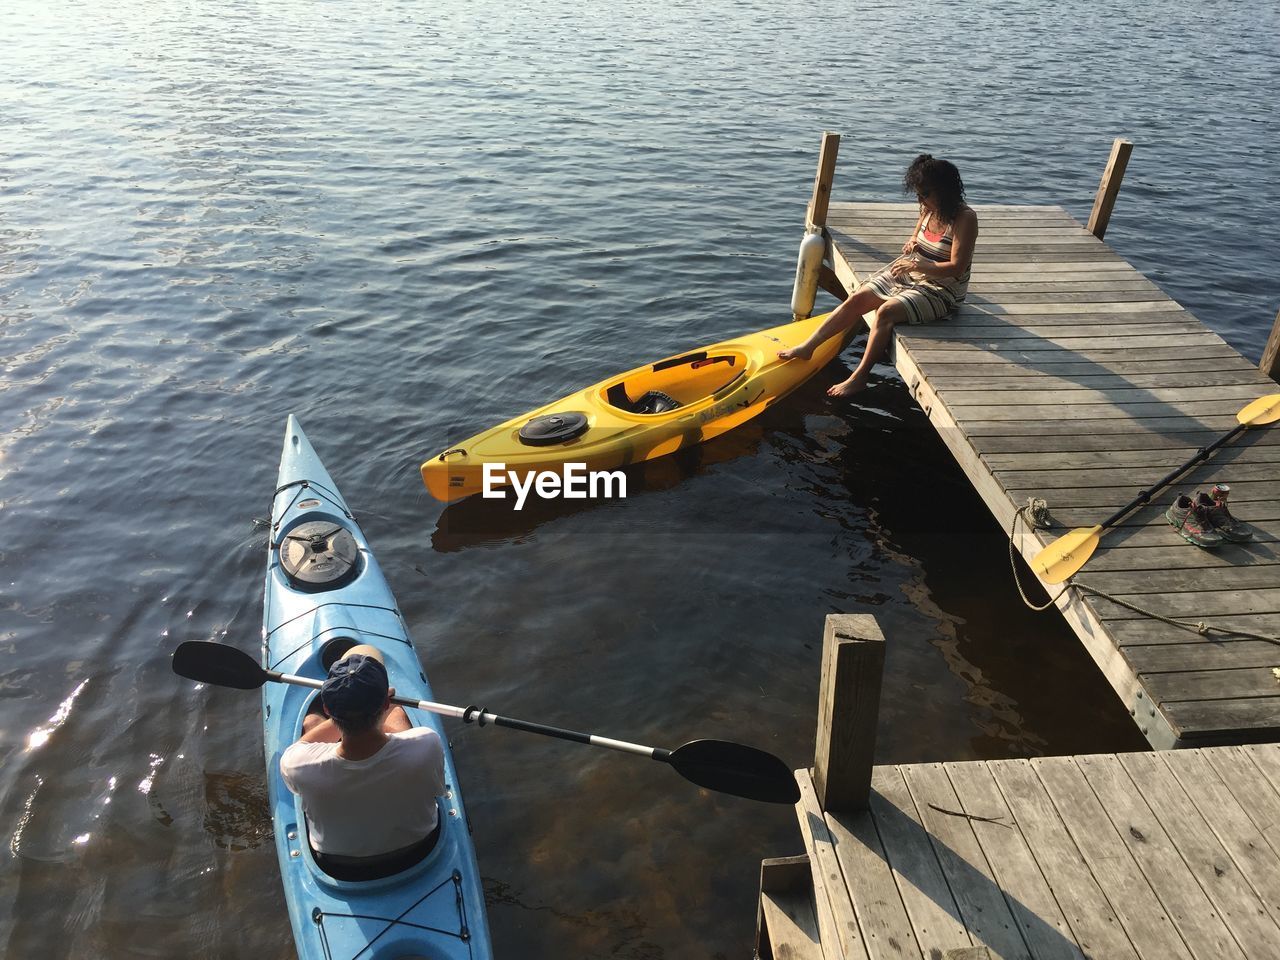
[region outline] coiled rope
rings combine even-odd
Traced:
[[[1019,522],[1029,529],[1051,529],[1054,525],[1045,498],[1029,497],[1027,503],[1017,509],[1011,523],[1008,548],[1013,579],[1024,604],[1033,611],[1041,612],[1055,606],[1058,600],[1073,586],[1085,593],[1102,598],[1141,615],[1166,624],[1195,633],[1207,638],[1214,634],[1252,639],[1280,645],[1280,638],[1231,627],[1210,625],[1202,621],[1195,622],[1173,618],[1145,608],[1099,589],[1077,581],[1072,577],[1068,578],[1059,592],[1043,605],[1035,605],[1026,593],[1018,571],[1016,545]]]

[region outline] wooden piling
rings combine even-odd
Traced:
[[[839,147],[840,135],[830,131],[823,132],[818,165],[812,195],[806,213],[807,224],[811,229],[820,230],[825,226]]]
[[[1277,314],[1271,333],[1263,352],[1259,366],[1264,375],[1275,381],[1280,382],[1280,313]]]
[[[1100,239],[1104,237],[1116,198],[1118,194],[1133,144],[1129,141],[1122,138],[1116,138],[1113,144],[1110,156],[1101,179],[1090,216],[1087,223],[1087,229]]]
[[[825,621],[814,775],[815,790],[821,810],[857,810],[866,808],[869,795],[884,658],[884,636],[872,615],[832,614]]]

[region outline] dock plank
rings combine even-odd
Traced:
[[[982,456],[988,466],[1006,476],[1021,472],[1044,471],[1049,472],[1124,471],[1127,478],[1129,468],[1148,468],[1166,471],[1185,463],[1200,450],[1200,445],[1190,443],[1166,448],[1132,450],[1120,448],[1097,452],[1086,459],[1063,457],[1063,451],[1042,452],[1038,451],[988,452]],[[1280,444],[1230,445],[1219,448],[1198,469],[1231,465],[1275,464],[1280,461]]]
[[[1119,598],[1149,607],[1158,603],[1162,615],[1182,618],[1244,614],[1272,614],[1280,612],[1280,589],[1236,589],[1229,591],[1181,591],[1157,594],[1115,594]],[[1099,614],[1109,619],[1131,619],[1144,616],[1099,597],[1091,597],[1089,603],[1097,605]]]
[[[984,945],[1003,960],[1030,960],[1030,954],[1021,932],[1021,927],[1012,914],[968,820],[956,812],[961,805],[941,763],[904,765],[900,769],[923,825],[928,832],[940,865],[955,899],[965,926],[977,944]]]
[[[873,770],[870,804],[897,887],[917,940],[925,956],[973,945],[953,896],[902,775],[897,767],[878,767]]]
[[[810,770],[796,771],[796,778],[802,796],[796,808],[815,885],[815,910],[824,956],[830,960],[869,960],[834,845],[814,789]]]
[[[901,898],[887,893],[897,888],[872,814],[868,811],[846,814],[826,813],[826,823],[833,840],[846,885],[855,906],[866,949],[871,960],[901,960],[923,956]]]
[[[1118,407],[1129,407],[1134,404],[1156,402],[1181,406],[1190,401],[1230,400],[1235,402],[1224,406],[1238,410],[1258,396],[1258,384],[1247,381],[1234,384],[1216,384],[1204,386],[1137,387],[1126,384],[1111,386],[1078,385],[1069,389],[1030,389],[1025,386],[967,386],[954,388],[947,393],[947,403],[954,407],[992,405],[1051,405],[1108,404]]]
[[[1233,612],[1225,615],[1206,615],[1186,618],[1180,622],[1217,628],[1208,639],[1149,619],[1134,619],[1122,620],[1111,618],[1104,620],[1109,631],[1137,637],[1147,644],[1224,642],[1233,638],[1231,631],[1246,631],[1270,638],[1276,636],[1278,622],[1275,614],[1244,614]],[[1243,640],[1248,638],[1236,633],[1234,639]]]
[[[1251,519],[1269,519],[1280,514],[1275,509],[1275,481],[1248,476],[1249,471],[1234,471],[1221,467],[1189,471],[1187,480],[1177,480],[1167,490],[1155,494],[1156,503],[1165,509],[1180,493],[1192,494],[1199,488],[1205,493],[1216,482],[1228,482],[1231,488],[1230,502],[1234,514]],[[1009,483],[1007,489],[1014,501],[1023,502],[1028,496],[1043,496],[1052,508],[1070,508],[1087,507],[1116,509],[1133,499],[1141,489],[1131,484],[1124,486],[1093,486],[1094,478],[1075,474],[1075,484],[1068,485],[1073,478],[1058,478],[1052,486],[1042,482],[1017,484]],[[1117,478],[1113,475],[1110,479],[1114,483]]]
[[[1280,667],[1280,652],[1275,644],[1257,640],[1241,640],[1207,641],[1193,634],[1187,634],[1188,642],[1155,644],[1122,644],[1125,655],[1139,675],[1170,673],[1203,669],[1210,670],[1261,667],[1271,670]]]
[[[1255,540],[1247,545],[1225,545],[1206,557],[1198,556],[1180,542],[1144,545],[1130,541],[1118,542],[1096,552],[1089,562],[1086,577],[1109,572],[1129,572],[1214,570],[1223,568],[1238,569],[1247,565],[1251,568],[1280,563],[1280,553],[1275,540],[1259,536],[1255,530]],[[1125,640],[1117,636],[1117,642],[1124,644]]]
[[[1265,698],[1220,698],[1209,700],[1188,700],[1161,704],[1161,710],[1178,729],[1198,731],[1209,728],[1209,719],[1219,719],[1230,724],[1229,743],[1240,743],[1264,741],[1273,735],[1272,730],[1280,720],[1280,697]],[[1228,739],[1228,735],[1198,733],[1186,739],[1188,743],[1220,743]]]
[[[1082,577],[1087,579],[1089,585],[1116,595],[1158,594],[1178,591],[1248,589],[1273,587],[1280,582],[1280,572],[1275,569],[1276,558],[1274,552],[1268,563],[1257,563],[1253,556],[1244,563],[1226,564],[1217,567],[1199,564],[1190,570],[1179,570],[1166,568],[1113,572],[1101,571],[1092,567]],[[1188,550],[1179,550],[1179,556],[1185,555]]]
[[[1174,672],[1153,672],[1141,674],[1144,685],[1150,694],[1166,705],[1174,702],[1252,697],[1273,699],[1273,708],[1280,712],[1280,687],[1272,671],[1272,664],[1258,667],[1239,667],[1216,669],[1192,669]]]
[[[1036,960],[1086,960],[1054,894],[986,764],[982,762],[946,763],[945,768],[962,810],[972,818],[971,827],[980,844],[995,881],[1004,893],[1027,946]]]

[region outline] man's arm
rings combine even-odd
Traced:
[[[302,743],[334,743],[341,741],[341,731],[332,718],[326,717],[306,730],[297,742]]]

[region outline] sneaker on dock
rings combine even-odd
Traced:
[[[1200,492],[1197,497],[1197,504],[1204,508],[1214,531],[1218,533],[1224,540],[1231,542],[1247,542],[1253,540],[1253,532],[1247,525],[1233,517],[1227,505],[1230,489],[1225,483],[1213,486],[1211,496]]]
[[[1204,494],[1199,494],[1196,501],[1184,494],[1178,496],[1165,513],[1165,517],[1180,535],[1189,542],[1206,549],[1214,548],[1220,545],[1224,538],[1214,527],[1207,508],[1197,501]]]

